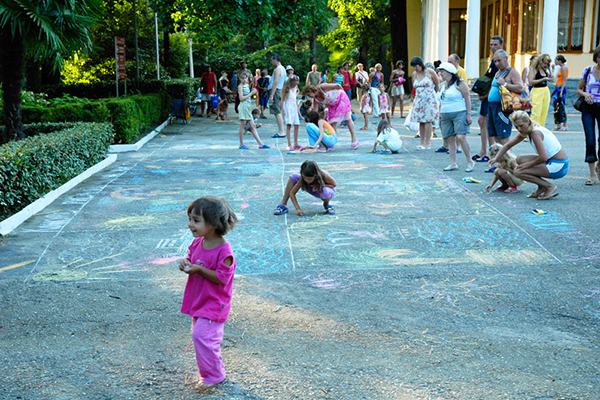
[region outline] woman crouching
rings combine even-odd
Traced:
[[[505,153],[517,144],[527,138],[536,154],[518,155],[517,160],[517,165],[514,171],[514,175],[522,180],[536,184],[539,188],[527,197],[542,200],[547,200],[558,195],[558,187],[543,178],[556,180],[567,175],[569,162],[567,155],[554,134],[550,131],[531,120],[528,114],[522,111],[515,111],[510,118],[519,134],[502,147],[496,156],[489,161],[490,166],[502,160]]]

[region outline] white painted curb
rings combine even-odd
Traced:
[[[163,130],[168,124],[169,120],[168,119],[164,122],[154,130],[148,134],[143,138],[134,144],[121,144],[113,145],[109,146],[109,153],[115,153],[132,152],[140,150],[142,146],[146,144],[150,140]]]
[[[49,205],[60,196],[68,191],[84,180],[96,173],[102,170],[113,163],[117,160],[117,155],[111,154],[106,159],[101,162],[96,164],[79,175],[64,184],[58,188],[48,193],[19,212],[4,220],[0,221],[0,235],[7,235],[33,215],[39,212]]]

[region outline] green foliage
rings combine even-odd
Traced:
[[[332,65],[337,66],[343,61],[360,59],[370,65],[383,61],[382,47],[391,44],[389,33],[389,22],[387,17],[389,13],[389,0],[358,0],[351,2],[343,0],[328,0],[328,6],[337,13],[339,27],[318,38],[332,53]]]
[[[11,142],[0,147],[0,200],[0,219],[3,219],[19,211],[28,205],[104,159],[113,140],[113,129],[109,123],[97,124],[79,123],[70,128],[60,131]]]
[[[67,55],[69,51],[78,50],[86,51],[92,49],[92,43],[90,39],[91,28],[95,25],[97,16],[102,8],[102,0],[80,0],[76,1],[62,0],[31,1],[27,0],[0,0],[0,28],[9,27],[13,36],[22,35],[26,41],[25,45],[29,55],[41,56],[48,59],[52,59],[56,68],[60,67],[62,63],[61,55]]]
[[[48,105],[41,105],[35,104],[22,106],[22,115],[24,123],[77,122],[112,122],[115,130],[115,144],[130,143],[133,139],[137,138],[142,130],[166,117],[170,111],[170,96],[165,92],[151,94],[127,96],[118,98],[94,100],[82,99],[68,95],[48,101]],[[187,91],[187,79],[178,84]]]
[[[185,95],[189,103],[196,98],[197,92],[201,84],[201,80],[199,79],[185,78],[187,79],[176,79],[170,80],[166,82],[166,91],[171,98],[176,98],[181,99]]]
[[[159,122],[170,110],[170,101],[165,93],[158,94],[127,96],[116,99],[112,99],[103,101],[110,113],[110,120],[114,126],[115,132],[115,144],[132,143],[133,140],[139,136],[139,133],[150,125]]]
[[[40,134],[44,134],[73,127],[77,123],[73,122],[62,122],[58,123],[38,123],[26,124],[22,127],[26,138],[27,137],[32,137]],[[0,126],[0,131],[6,129],[2,126]]]

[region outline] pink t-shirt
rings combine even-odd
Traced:
[[[208,250],[203,248],[202,244],[204,237],[194,239],[189,248],[187,259],[192,263],[216,271],[217,276],[224,284],[214,283],[198,274],[189,274],[183,297],[181,312],[194,317],[200,317],[219,322],[226,322],[231,308],[232,287],[236,263],[230,243],[225,243],[213,249]],[[233,260],[231,266],[224,265],[224,260],[231,256]]]

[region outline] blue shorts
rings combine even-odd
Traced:
[[[480,115],[484,117],[487,117],[488,113],[488,99],[481,101],[480,106]]]
[[[563,177],[568,173],[569,162],[568,158],[563,160],[557,159],[551,159],[547,160],[546,165],[552,179],[559,179]]]
[[[264,96],[260,96],[262,97],[259,97],[259,105],[262,106],[266,107],[268,106],[268,102],[269,98]]]
[[[512,123],[506,114],[502,111],[501,102],[488,102],[488,116],[487,125],[489,138],[490,137],[506,138],[511,137]]]
[[[333,197],[335,193],[335,188],[329,187],[324,187],[321,193],[317,193],[312,191],[313,190],[307,190],[307,194],[308,193],[317,198],[324,200],[333,198]],[[294,173],[290,175],[290,180],[291,178],[295,185],[301,177],[301,174],[297,173]]]

